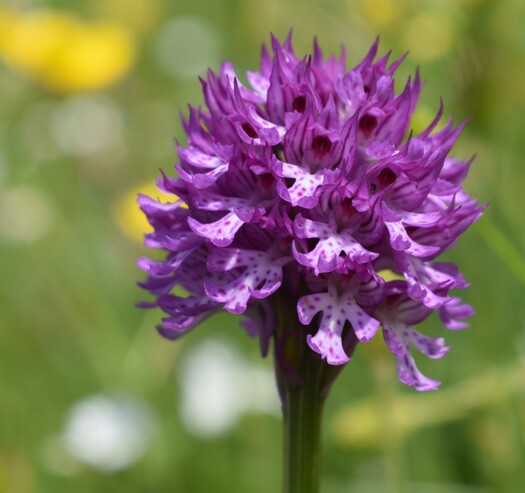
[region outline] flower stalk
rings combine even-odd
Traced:
[[[320,377],[321,373],[319,361],[313,361],[309,354],[305,354],[305,360],[302,366],[304,382],[299,385],[285,387],[283,402],[283,439],[284,445],[283,456],[283,493],[319,493],[321,462],[321,434],[322,414],[325,400],[321,393]]]
[[[332,366],[317,357],[311,350],[306,341],[305,328],[298,319],[295,310],[290,310],[289,305],[295,306],[283,296],[275,296],[276,303],[277,325],[275,332],[275,369],[278,388],[282,404],[283,418],[283,493],[319,493],[321,470],[322,417],[325,400],[333,382],[344,366]],[[351,355],[357,341],[355,337],[346,339],[345,349]],[[313,323],[307,329],[307,333],[315,333],[317,324]],[[350,329],[349,334],[354,334]]]

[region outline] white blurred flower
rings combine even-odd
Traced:
[[[58,104],[51,115],[51,134],[58,148],[67,155],[83,157],[99,153],[114,147],[119,147],[122,143],[122,117],[120,109],[110,99],[100,96],[88,96],[84,95],[71,97]]]
[[[177,17],[168,21],[161,29],[156,39],[155,50],[157,61],[162,70],[172,77],[184,79],[191,79],[198,75],[204,75],[208,67],[215,65],[219,57],[219,40],[215,31],[204,19],[196,17]]]
[[[244,413],[256,413],[279,414],[279,404],[272,371],[262,366],[248,363],[231,347],[217,340],[207,340],[197,347],[187,356],[179,376],[179,382],[181,390],[181,416],[189,430],[200,436],[209,437],[221,434],[232,428]]]
[[[153,427],[153,420],[151,412],[145,403],[127,396],[113,396],[100,394],[88,397],[75,404],[70,411],[63,433],[63,441],[68,452],[77,460],[99,471],[109,473],[128,468],[137,462],[144,454],[151,442]]]

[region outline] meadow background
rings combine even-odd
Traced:
[[[154,328],[160,313],[141,311],[132,305],[144,295],[134,283],[143,277],[134,260],[147,252],[140,243],[147,226],[134,201],[138,191],[158,195],[152,187],[161,167],[170,173],[176,157],[174,139],[184,140],[178,112],[202,101],[197,77],[227,58],[240,72],[257,67],[261,43],[268,42],[270,30],[282,40],[292,26],[296,51],[306,55],[316,34],[325,53],[347,45],[349,65],[356,64],[379,33],[382,52],[410,53],[397,78],[400,87],[418,65],[426,84],[412,127],[420,130],[434,115],[443,96],[446,117],[453,113],[458,121],[472,117],[454,152],[463,159],[478,153],[465,187],[489,207],[483,219],[468,231],[447,258],[459,264],[472,286],[463,296],[478,310],[467,331],[444,334],[453,348],[444,361],[420,361],[424,372],[444,382],[441,391],[420,395],[396,382],[394,359],[376,342],[360,347],[333,389],[325,412],[323,492],[462,493],[521,492],[525,483],[525,186],[525,2],[518,0],[259,0],[1,0],[0,15],[0,493],[120,492],[266,493],[280,490],[281,447],[279,409],[273,386],[271,361],[260,358],[256,341],[249,339],[232,316],[218,315],[176,344],[160,339]],[[437,318],[427,322],[429,333],[443,334]]]

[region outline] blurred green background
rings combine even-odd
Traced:
[[[434,394],[418,394],[396,382],[394,359],[376,342],[360,347],[332,391],[325,414],[323,492],[522,492],[525,481],[525,169],[522,163],[525,150],[525,2],[518,0],[271,0],[256,2],[248,0],[2,0],[0,7],[0,427],[0,493],[116,492],[263,493],[280,491],[281,459],[280,422],[269,360],[260,360],[257,344],[239,329],[235,317],[220,315],[175,344],[161,339],[153,328],[160,314],[137,310],[132,304],[144,296],[134,283],[143,276],[135,266],[135,258],[146,253],[140,242],[146,225],[134,203],[137,191],[156,194],[152,188],[160,167],[170,172],[175,159],[174,138],[184,141],[178,112],[202,101],[197,76],[228,58],[241,72],[257,68],[261,43],[273,32],[282,40],[292,26],[297,53],[308,53],[315,34],[326,53],[347,45],[350,65],[356,64],[379,33],[382,51],[411,52],[398,74],[399,85],[418,65],[427,84],[412,125],[419,129],[433,117],[443,96],[446,116],[473,117],[454,152],[463,159],[477,153],[466,188],[490,206],[483,220],[468,231],[447,258],[459,264],[472,286],[463,296],[478,310],[467,332],[445,334],[453,349],[442,362],[420,361],[422,371],[443,381],[443,388]],[[426,322],[429,333],[444,334],[437,318]]]

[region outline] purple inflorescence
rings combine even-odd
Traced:
[[[246,329],[260,337],[264,353],[274,329],[275,314],[274,292],[282,292],[304,326],[315,322],[316,333],[305,336],[311,349],[335,366],[350,360],[343,347],[343,335],[351,330],[361,343],[372,339],[381,325],[386,346],[397,359],[399,380],[419,390],[434,390],[440,383],[423,376],[415,366],[410,346],[431,358],[442,358],[448,350],[442,339],[425,336],[411,328],[436,310],[447,329],[465,328],[463,319],[472,315],[472,308],[449,294],[449,290],[468,287],[455,265],[433,261],[470,225],[480,218],[483,209],[461,189],[470,164],[448,156],[464,125],[454,127],[451,120],[436,132],[443,108],[426,129],[417,135],[407,131],[422,87],[418,74],[407,82],[400,94],[395,94],[393,75],[402,58],[388,65],[388,55],[375,61],[378,41],[361,62],[347,72],[344,55],[325,58],[315,42],[313,55],[298,60],[288,39],[282,44],[272,38],[273,58],[263,46],[260,72],[247,72],[250,89],[239,81],[231,64],[225,62],[218,75],[210,71],[202,84],[207,109],[189,107],[189,119],[182,119],[189,142],[179,149],[178,177],[161,176],[158,188],[175,196],[173,203],[165,204],[141,195],[138,202],[155,231],[146,236],[145,245],[168,252],[162,263],[143,258],[138,264],[149,276],[141,286],[155,296],[155,301],[143,306],[158,306],[167,314],[159,328],[161,334],[174,340],[212,313],[222,310],[244,315]],[[189,293],[185,298],[172,293],[177,286]]]

